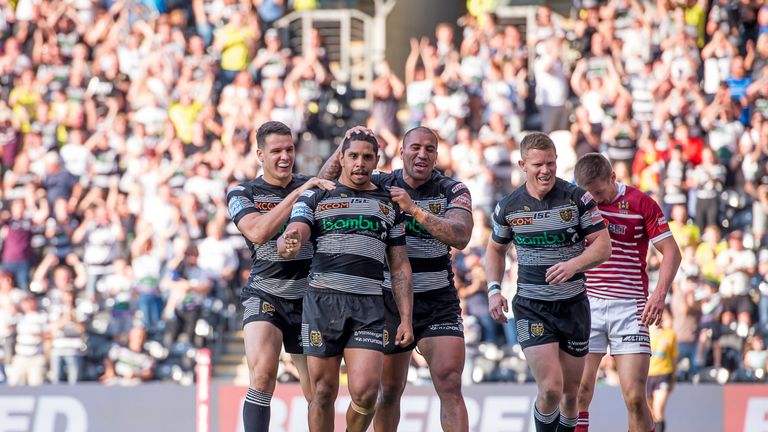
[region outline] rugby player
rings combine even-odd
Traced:
[[[304,298],[303,325],[303,341],[313,393],[309,409],[309,431],[332,431],[334,426],[334,403],[338,392],[340,364],[343,356],[348,372],[348,388],[352,400],[346,414],[346,427],[349,432],[365,431],[373,419],[377,395],[381,380],[385,345],[409,346],[414,341],[411,323],[413,297],[411,268],[408,259],[403,214],[386,189],[374,185],[370,180],[378,161],[378,144],[375,138],[366,134],[352,134],[344,140],[338,158],[343,171],[334,191],[312,189],[304,193],[293,207],[289,225],[278,241],[278,249],[283,257],[295,257],[309,240],[317,246],[311,267],[310,286]],[[385,259],[389,263],[392,290],[401,320],[392,341],[385,325],[383,292]]]
[[[554,143],[545,133],[531,133],[522,140],[520,168],[526,173],[526,182],[498,203],[493,215],[493,233],[486,250],[486,271],[488,278],[489,310],[493,318],[502,323],[507,322],[508,303],[499,290],[504,271],[506,251],[510,242],[515,245],[519,264],[516,296],[512,301],[518,339],[538,387],[538,394],[533,408],[536,432],[562,431],[573,432],[577,421],[577,395],[588,348],[590,325],[590,311],[585,289],[584,272],[607,260],[611,253],[610,239],[604,222],[594,201],[588,193],[556,177],[556,153]]]
[[[301,194],[311,188],[332,189],[336,186],[331,181],[291,174],[296,156],[290,129],[280,122],[267,122],[257,130],[257,155],[263,167],[263,176],[237,185],[228,190],[227,200],[230,216],[245,238],[251,253],[252,265],[248,281],[242,289],[241,299],[244,309],[244,340],[250,383],[243,409],[243,423],[245,432],[263,432],[269,429],[271,397],[275,387],[282,343],[297,366],[304,395],[309,400],[311,395],[305,359],[300,342],[302,299],[308,285],[309,266],[312,256],[312,246],[307,244],[293,259],[283,259],[277,255],[276,242],[290,215],[291,208]]]
[[[654,430],[654,421],[646,399],[646,389],[651,351],[648,326],[658,325],[661,321],[667,294],[677,272],[681,259],[680,250],[670,230],[666,219],[660,207],[652,198],[636,189],[617,182],[610,161],[598,153],[588,153],[576,163],[575,174],[577,184],[588,191],[597,203],[600,212],[607,223],[612,245],[612,254],[609,260],[588,272],[586,286],[591,308],[591,332],[588,355],[578,395],[579,419],[578,432],[588,432],[589,422],[588,408],[593,396],[596,377],[602,357],[608,352],[614,357],[626,407],[630,432],[646,432]],[[662,256],[656,288],[649,297],[649,282],[646,270],[646,259],[649,243],[653,243]]]
[[[462,250],[469,241],[473,227],[471,194],[465,185],[441,174],[434,169],[437,157],[438,138],[432,130],[425,127],[417,127],[405,133],[400,153],[405,167],[388,174],[375,174],[372,179],[374,183],[389,189],[393,199],[406,213],[405,225],[409,259],[413,273],[414,308],[413,313],[414,343],[404,347],[392,345],[392,349],[386,350],[381,388],[375,420],[375,431],[396,431],[400,417],[400,400],[405,388],[412,350],[417,347],[428,363],[433,382],[441,402],[441,426],[444,431],[468,431],[467,411],[461,391],[461,377],[465,360],[465,350],[459,300],[454,284],[450,253],[451,246]],[[387,317],[387,328],[391,333],[400,324],[400,318],[392,292],[385,288],[384,295]],[[335,177],[340,167],[331,157],[318,175],[325,178]],[[362,133],[373,134],[367,129],[359,127],[352,130]]]

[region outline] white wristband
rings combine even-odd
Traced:
[[[488,294],[488,298],[491,298],[493,295],[502,293],[501,292],[501,285],[500,283],[496,281],[491,281],[493,282],[488,283],[487,288]]]

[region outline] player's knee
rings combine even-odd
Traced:
[[[459,397],[461,394],[461,372],[453,369],[446,369],[437,372],[434,377],[435,381],[434,385],[437,392],[441,399],[447,397]]]
[[[577,396],[577,403],[580,408],[589,406],[593,397],[594,389],[594,385],[590,384],[584,384],[580,385],[579,390]]]
[[[380,395],[382,403],[387,404],[391,404],[398,403],[404,391],[405,387],[405,382],[386,381],[382,382],[381,389],[381,395]]]
[[[571,407],[572,408],[577,406],[578,397],[576,392],[573,393],[562,393],[561,400],[563,405],[567,407]]]
[[[562,387],[558,387],[554,385],[546,385],[540,389],[540,397],[544,400],[547,405],[556,405],[560,403],[563,398]]]
[[[350,389],[350,396],[353,403],[360,407],[368,409],[369,408],[373,408],[375,406],[378,395],[378,389],[374,387],[372,388],[358,388],[354,390]]]
[[[256,390],[264,391],[268,391],[274,387],[276,382],[276,374],[270,371],[266,371],[261,368],[258,365],[251,368],[250,373],[250,387]]]
[[[632,389],[624,394],[625,403],[629,412],[633,413],[637,413],[642,411],[648,408],[646,397],[644,389]]]
[[[314,390],[312,397],[312,403],[321,406],[325,406],[332,405],[335,400],[337,395],[338,387],[331,384],[320,381],[320,382],[315,383]]]

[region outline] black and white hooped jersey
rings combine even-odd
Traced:
[[[301,222],[310,226],[315,250],[310,273],[310,287],[330,289],[357,294],[372,295],[381,295],[383,282],[387,247],[406,245],[403,213],[392,200],[388,191],[380,187],[375,190],[359,191],[337,183],[333,191],[314,189],[306,191],[293,206],[290,222]]]
[[[260,290],[273,295],[288,299],[302,298],[308,286],[308,272],[313,253],[312,244],[306,244],[302,247],[298,256],[294,258],[284,258],[279,255],[277,249],[277,240],[285,229],[286,223],[275,236],[263,245],[254,244],[246,238],[246,242],[251,252],[252,265],[249,279],[243,290],[244,295]],[[227,194],[228,211],[235,225],[245,216],[252,213],[265,214],[278,205],[285,197],[308,181],[309,177],[295,175],[285,188],[270,184],[261,177],[232,187]]]
[[[516,249],[519,265],[517,294],[526,298],[549,301],[569,299],[585,291],[585,273],[577,273],[569,280],[558,285],[549,285],[545,278],[547,269],[555,264],[569,260],[581,254],[585,248],[585,237],[606,227],[596,204],[591,195],[582,189],[558,178],[554,187],[541,201],[531,196],[527,191],[525,184],[500,201],[497,205],[493,215],[493,240],[502,244],[514,243]]]
[[[450,247],[433,237],[426,228],[414,219],[412,215],[405,213],[405,228],[409,259],[413,274],[413,292],[417,293],[450,287],[454,289],[450,251]],[[414,202],[424,211],[444,218],[447,211],[453,209],[465,210],[471,214],[472,210],[472,201],[470,193],[466,185],[434,171],[430,180],[416,189],[412,189],[404,180],[402,170],[398,169],[390,173],[375,174],[372,180],[375,184],[387,187],[395,186],[405,189]]]

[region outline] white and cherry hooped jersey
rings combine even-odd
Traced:
[[[660,207],[651,197],[636,189],[618,182],[618,196],[608,205],[597,205],[608,227],[611,239],[612,253],[608,261],[587,272],[586,288],[589,296],[604,299],[646,299],[648,295],[648,276],[646,270],[646,256],[650,242],[655,243],[672,236],[666,219]]]

